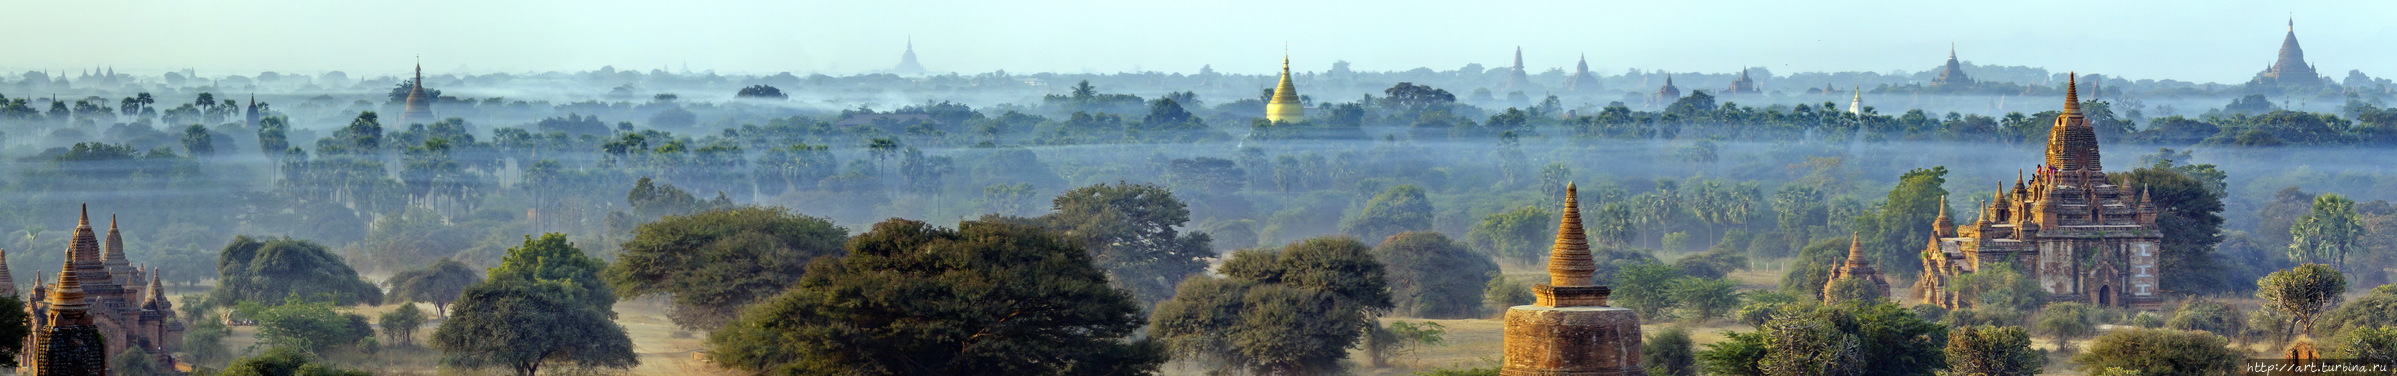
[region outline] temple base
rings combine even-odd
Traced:
[[[1504,357],[1501,376],[1646,376],[1640,365],[1642,336],[1637,315],[1631,309],[1593,306],[1575,307],[1553,307],[1533,305],[1511,307],[1505,314]]]

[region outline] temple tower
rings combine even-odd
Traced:
[[[1295,88],[1289,66],[1289,59],[1286,54],[1282,67],[1282,72],[1278,83],[1270,100],[1266,105],[1266,119],[1271,122],[1295,122],[1304,119],[1304,106],[1301,102]]]
[[[1579,59],[1576,65],[1575,72],[1561,85],[1567,92],[1580,92],[1595,91],[1599,90],[1601,85],[1595,76],[1590,73],[1586,60],[1586,55]]]
[[[893,73],[901,75],[911,76],[924,74],[927,71],[918,62],[917,57],[912,48],[912,38],[910,38],[902,55],[900,61],[893,70]]]
[[[2077,76],[2069,78],[2064,108],[2051,128],[2046,150],[2045,162],[2048,167],[2067,173],[2098,173],[2102,171],[2099,149],[2094,128],[2088,124],[2088,120],[2081,111],[2077,91]]]
[[[70,260],[63,263],[57,287],[48,291],[46,325],[38,328],[32,334],[31,362],[22,366],[27,374],[43,376],[58,375],[107,376],[107,355],[103,336],[88,313],[90,307],[86,302],[74,261]]]
[[[430,108],[432,99],[424,92],[421,63],[418,63],[415,68],[414,75],[411,82],[411,88],[406,97],[405,107],[400,120],[400,124],[410,124],[431,122],[434,115]]]
[[[1671,75],[1667,74],[1664,85],[1655,93],[1655,97],[1660,103],[1669,105],[1673,101],[1681,98],[1681,91],[1675,86]]]
[[[2326,84],[2315,68],[2304,60],[2304,54],[2295,36],[2292,18],[2289,22],[2289,29],[2278,52],[2276,61],[2255,77],[2250,83],[2268,86],[2292,86],[2317,87]]]
[[[1534,286],[1535,304],[1511,307],[1505,314],[1504,357],[1501,376],[1644,376],[1645,372],[1640,365],[1642,335],[1637,314],[1633,310],[1606,306],[1609,287],[1593,284],[1592,277],[1595,267],[1578,212],[1576,186],[1568,184],[1559,229],[1549,262],[1550,282]]]
[[[1875,284],[1880,295],[1884,297],[1889,296],[1890,288],[1886,281],[1871,264],[1870,260],[1861,249],[1860,239],[1852,233],[1851,246],[1847,258],[1843,264],[1835,268],[1825,284],[1821,297],[1827,298],[1831,296],[1832,289],[1839,280],[1852,278],[1866,280]]]
[[[1752,79],[1749,74],[1749,68],[1743,67],[1740,72],[1738,77],[1725,89],[1725,94],[1751,94],[1760,93],[1760,89]]]
[[[1527,70],[1525,66],[1522,54],[1522,49],[1519,45],[1515,52],[1506,88],[1510,90],[1522,90],[1530,86]]]
[[[1961,65],[1956,55],[1954,48],[1952,44],[1950,55],[1946,61],[1942,71],[1937,75],[1931,83],[1932,86],[1939,86],[1951,84],[1961,84],[1968,85],[1973,83],[1972,79],[1961,70]]]

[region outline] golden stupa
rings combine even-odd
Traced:
[[[1289,66],[1289,58],[1285,56],[1281,77],[1265,110],[1265,118],[1272,122],[1294,122],[1304,119],[1304,106],[1300,101],[1291,76]]]

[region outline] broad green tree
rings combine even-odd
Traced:
[[[2084,303],[2076,302],[2061,302],[2045,305],[2034,318],[2033,327],[2039,332],[2051,337],[2059,348],[2068,347],[2071,340],[2082,338],[2096,333],[2095,309]]]
[[[1434,209],[1423,188],[1413,185],[1400,185],[1389,188],[1373,197],[1357,215],[1347,220],[1341,227],[1341,233],[1360,239],[1377,241],[1398,233],[1409,231],[1427,231],[1432,229]]]
[[[1224,277],[1198,276],[1181,285],[1173,299],[1160,303],[1151,314],[1152,334],[1177,354],[1227,367],[1265,374],[1318,374],[1339,372],[1348,353],[1374,325],[1374,316],[1393,308],[1381,264],[1370,255],[1366,246],[1350,238],[1311,238],[1274,250],[1244,250],[1233,253],[1219,270]]]
[[[1691,376],[1696,374],[1697,369],[1693,343],[1687,328],[1679,326],[1672,326],[1650,335],[1641,344],[1642,350],[1641,365],[1651,376]]]
[[[1053,202],[1054,212],[1039,219],[1048,226],[1065,234],[1091,252],[1093,263],[1109,275],[1111,281],[1132,292],[1135,298],[1146,306],[1170,297],[1176,285],[1189,276],[1203,272],[1214,255],[1209,234],[1179,230],[1190,220],[1190,210],[1170,190],[1151,184],[1116,183],[1087,186],[1068,191],[1056,197]]]
[[[1552,242],[1557,224],[1557,216],[1551,212],[1536,206],[1523,206],[1507,212],[1491,214],[1477,222],[1468,232],[1466,238],[1474,247],[1495,258],[1506,260],[1519,265],[1536,265],[1548,256],[1548,247]]]
[[[2320,333],[2343,333],[2358,329],[2389,326],[2397,326],[2397,285],[2385,285],[2373,288],[2365,295],[2352,301],[2345,302],[2319,317],[2316,327]]]
[[[739,313],[741,307],[775,296],[800,279],[810,261],[840,254],[848,231],[825,219],[796,214],[780,208],[744,207],[682,215],[673,215],[635,227],[632,239],[624,243],[616,261],[603,274],[616,290],[629,298],[660,294],[672,296],[674,307],[668,316],[685,330],[704,330],[720,327]]]
[[[467,288],[455,305],[458,310],[436,328],[429,341],[431,346],[442,351],[444,365],[463,368],[500,368],[519,376],[531,376],[550,365],[572,365],[589,368],[630,368],[638,363],[625,329],[614,321],[615,292],[598,276],[605,265],[568,242],[564,234],[550,233],[537,239],[527,236],[522,246],[509,249],[498,267],[491,269],[486,279]]]
[[[329,296],[337,305],[379,304],[383,298],[381,289],[361,279],[355,270],[317,243],[289,238],[270,238],[263,241],[245,236],[238,236],[219,253],[219,287],[210,291],[210,302],[220,306],[229,306],[239,302],[276,302],[290,296],[310,297]]]
[[[1152,373],[1165,359],[1162,348],[1147,339],[1129,339],[1143,326],[1138,305],[1128,293],[1110,286],[1105,275],[1075,241],[1036,226],[1006,221],[966,221],[953,230],[909,220],[891,219],[850,241],[847,255],[815,262],[794,287],[749,309],[707,339],[710,359],[729,368],[763,374],[970,375],[1087,375]]]
[[[1390,291],[1398,315],[1425,318],[1462,318],[1473,317],[1480,313],[1482,289],[1486,287],[1490,274],[1499,271],[1497,265],[1484,255],[1470,251],[1447,236],[1434,232],[1406,232],[1392,237],[1373,248],[1372,254],[1384,264]]]
[[[1822,375],[1929,376],[1947,367],[1947,353],[1942,350],[1948,342],[1946,326],[1920,319],[1911,309],[1887,303],[1874,305],[1852,304],[1796,304],[1785,306],[1785,311],[1767,321],[1755,332],[1734,332],[1726,334],[1727,340],[1709,345],[1697,355],[1707,374],[1742,375]]]
[[[384,282],[390,289],[390,297],[395,302],[417,302],[434,304],[438,315],[447,316],[447,306],[456,301],[466,288],[482,280],[483,273],[453,259],[443,259],[423,268],[403,271],[394,275]]]
[[[2031,338],[2023,328],[2011,326],[1967,326],[1956,328],[1950,332],[1946,351],[1950,375],[2019,376],[2037,375],[2046,358],[2040,351],[2031,348]]]
[[[2230,336],[2242,335],[2246,328],[2245,324],[2246,314],[2220,301],[2206,298],[2192,298],[2173,311],[2170,319],[2165,322],[2164,327],[2172,329],[2205,331],[2221,335]]]
[[[2327,265],[2310,263],[2290,269],[2272,273],[2257,282],[2256,297],[2264,301],[2266,308],[2285,314],[2292,319],[2294,334],[2312,331],[2314,318],[2326,309],[2339,303],[2347,288],[2344,276],[2332,267]]]
[[[393,345],[408,345],[414,342],[414,332],[423,325],[427,318],[415,305],[405,304],[395,309],[378,316],[376,323]]]
[[[2087,349],[2072,357],[2072,362],[2083,371],[2090,372],[2111,368],[2137,370],[2139,375],[2154,376],[2185,376],[2235,374],[2241,359],[2248,358],[2242,352],[2228,347],[2227,341],[2221,336],[2203,332],[2162,329],[2122,329],[2108,332],[2096,338]]]
[[[374,336],[374,329],[363,316],[339,312],[331,300],[309,300],[293,297],[274,305],[267,305],[256,302],[244,302],[234,309],[236,317],[257,321],[257,338],[263,347],[289,347],[315,353],[331,349],[356,349],[360,341]]]
[[[206,376],[371,376],[372,373],[360,370],[344,368],[318,359],[304,351],[289,347],[277,347],[268,349],[261,354],[236,360],[222,370]]]

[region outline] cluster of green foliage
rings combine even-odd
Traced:
[[[333,300],[314,300],[304,299],[294,296],[274,305],[261,304],[255,301],[245,301],[234,307],[233,314],[237,317],[258,322],[256,348],[286,347],[314,353],[335,349],[350,351],[369,351],[376,346],[372,338],[375,333],[367,318],[359,315],[339,312]]]
[[[1945,350],[1947,357],[1948,373],[1956,375],[2035,375],[2045,362],[2044,354],[2031,348],[2030,335],[2020,327],[1976,326],[1964,326],[1953,329],[1948,336],[1949,341]]]
[[[1158,305],[1151,315],[1151,333],[1176,354],[1232,368],[1261,373],[1313,373],[1336,372],[1343,368],[1340,362],[1374,323],[1374,317],[1393,308],[1382,263],[1374,259],[1367,246],[1350,238],[1318,238],[1299,241],[1277,250],[1244,250],[1233,253],[1217,271],[1226,277],[1196,276],[1181,285],[1174,298]]]
[[[429,303],[435,305],[437,313],[445,316],[448,305],[458,299],[467,287],[479,282],[482,278],[482,273],[460,262],[450,259],[442,259],[423,268],[403,271],[393,275],[384,282],[390,289],[389,296],[393,302],[408,303]]]
[[[2113,368],[2138,371],[2139,375],[2220,375],[2234,373],[2245,354],[2229,347],[2224,337],[2204,332],[2161,329],[2121,329],[2107,332],[2094,340],[2087,349],[2072,357],[2072,362],[2082,370],[2091,371]]]
[[[1861,375],[1931,375],[1948,366],[1948,354],[1942,350],[1949,343],[1947,326],[1916,317],[1914,311],[1891,304],[1837,303],[1795,306],[1765,322],[1758,332],[1728,332],[1726,340],[1708,345],[1695,356],[1705,373],[1724,375],[1792,375],[1815,374]]]
[[[801,278],[811,260],[840,254],[848,231],[821,218],[798,215],[781,208],[742,207],[687,215],[669,215],[660,220],[639,225],[618,256],[603,274],[613,287],[629,299],[661,293],[673,296],[674,309],[668,316],[684,329],[701,330],[721,327],[746,306],[778,294]]]
[[[195,376],[368,376],[373,374],[362,370],[350,369],[327,363],[314,357],[304,350],[288,347],[274,347],[256,356],[240,358],[221,370],[212,370],[202,369],[192,374]]]
[[[552,233],[536,238],[526,236],[521,246],[509,249],[499,266],[490,270],[486,279],[469,286],[455,304],[456,310],[431,333],[430,346],[443,351],[443,364],[463,368],[501,368],[520,376],[531,376],[550,364],[595,368],[628,368],[638,363],[624,327],[614,322],[616,294],[599,276],[606,263],[583,253],[561,234]]]
[[[289,238],[272,238],[261,241],[245,236],[236,236],[222,251],[218,262],[220,287],[210,291],[210,305],[231,306],[242,302],[281,301],[290,296],[313,298],[321,296],[330,298],[332,303],[341,305],[378,304],[383,300],[383,292],[373,284],[362,280],[355,270],[317,243]]]
[[[1624,265],[1613,277],[1611,304],[1638,311],[1643,319],[1660,320],[1681,317],[1703,320],[1726,317],[1739,308],[1741,294],[1737,292],[1736,283],[1726,278],[1706,278],[1686,274],[1679,268],[1665,264],[1649,262]]]
[[[1489,277],[1500,269],[1488,258],[1470,251],[1445,235],[1433,232],[1406,232],[1392,236],[1373,248],[1372,255],[1385,265],[1390,293],[1396,304],[1395,313],[1402,316],[1425,318],[1465,318],[1482,315],[1483,289],[1489,286]]]
[[[1061,193],[1053,202],[1054,213],[1038,218],[1039,222],[1068,236],[1092,253],[1092,259],[1100,269],[1108,273],[1110,280],[1131,292],[1145,307],[1170,297],[1175,286],[1187,277],[1205,271],[1208,258],[1215,256],[1210,244],[1212,239],[1208,234],[1197,232],[1184,233],[1178,229],[1190,220],[1190,210],[1171,191],[1157,185],[1116,183],[1087,186]]]
[[[850,240],[847,255],[812,263],[795,287],[749,308],[708,338],[709,359],[733,369],[772,374],[860,373],[873,374],[1134,374],[1152,372],[1166,359],[1163,348],[1153,341],[1128,339],[1142,326],[1139,308],[1129,294],[1108,285],[1104,272],[1093,266],[1089,252],[1073,241],[1041,228],[1008,221],[966,221],[954,230],[893,218]]]

